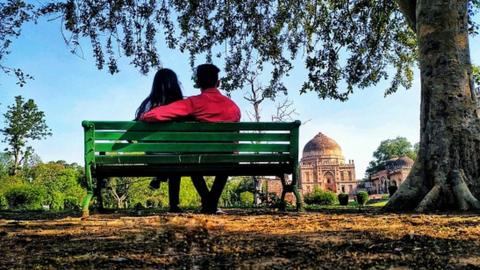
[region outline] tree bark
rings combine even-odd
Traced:
[[[416,27],[416,0],[396,0],[400,10],[404,15],[411,28],[415,31]]]
[[[416,4],[416,28],[421,79],[420,147],[417,159],[410,174],[386,206],[386,210],[416,210],[420,212],[435,210],[456,209],[460,210],[479,209],[480,187],[480,127],[478,103],[473,86],[468,38],[468,26],[467,1],[441,0],[418,0]]]

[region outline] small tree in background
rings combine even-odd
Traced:
[[[3,141],[8,144],[8,147],[4,150],[13,157],[13,164],[11,170],[11,174],[17,174],[19,168],[23,163],[28,162],[29,157],[31,157],[34,149],[26,144],[31,141],[40,140],[52,135],[51,131],[46,124],[44,112],[39,110],[33,99],[26,100],[21,96],[16,96],[14,105],[9,106],[7,111],[4,115],[5,121],[4,119],[5,126],[0,131],[4,136]]]
[[[369,198],[368,193],[365,191],[362,191],[358,192],[356,196],[358,205],[361,206],[363,206],[368,202]]]
[[[349,195],[344,193],[340,193],[342,194],[338,194],[338,200],[340,204],[340,205],[344,205],[344,206],[348,205],[349,197]]]

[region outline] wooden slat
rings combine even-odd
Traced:
[[[293,122],[285,122],[281,123],[275,122],[244,122],[234,123],[230,122],[226,123],[211,123],[189,122],[164,122],[150,123],[131,121],[83,121],[81,125],[85,126],[91,124],[95,125],[95,130],[118,130],[141,131],[193,131],[228,131],[251,130],[268,130],[277,131],[284,130],[286,131],[300,125],[299,121]]]
[[[96,163],[99,164],[173,164],[191,164],[222,163],[247,162],[290,162],[291,160],[290,155],[280,154],[252,154],[250,155],[246,154],[242,155],[226,154],[221,155],[217,154],[198,154],[194,155],[152,155],[130,156],[124,155],[104,156],[106,155],[96,156]]]
[[[185,153],[206,152],[210,153],[241,152],[289,152],[290,148],[289,144],[255,144],[211,143],[133,143],[95,143],[95,152],[159,152],[163,153],[167,152],[178,153],[180,152]]]
[[[138,166],[126,166],[110,165],[106,166],[99,164],[96,168],[95,173],[96,177],[131,176],[148,176],[171,175],[190,176],[196,174],[215,176],[213,175],[224,174],[231,176],[279,176],[285,173],[292,173],[293,169],[292,164],[249,164],[227,165],[198,164],[180,165],[160,165]]]
[[[171,142],[180,141],[185,142],[189,141],[193,142],[197,141],[215,141],[219,142],[234,141],[284,141],[288,142],[291,136],[287,133],[249,133],[223,132],[129,132],[131,131],[123,132],[110,132],[104,131],[100,132],[96,131],[95,136],[95,140],[125,140],[148,141],[167,141]]]

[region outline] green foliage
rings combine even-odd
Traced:
[[[478,66],[473,65],[472,68],[472,75],[474,83],[474,86],[478,94],[480,94],[480,67]]]
[[[107,66],[110,73],[118,72],[117,60],[124,55],[131,59],[131,63],[143,73],[160,66],[160,56],[156,42],[160,41],[172,49],[177,49],[190,55],[192,66],[199,57],[211,63],[214,57],[222,58],[226,75],[224,83],[231,89],[242,89],[251,70],[261,70],[266,66],[272,66],[272,71],[266,93],[270,96],[272,91],[284,91],[280,81],[293,67],[294,58],[305,55],[305,63],[308,73],[308,81],[302,86],[302,92],[315,91],[322,98],[331,98],[346,100],[355,87],[365,88],[388,78],[386,67],[394,67],[395,71],[389,93],[394,91],[400,86],[411,88],[412,66],[416,58],[415,49],[415,34],[409,29],[397,7],[395,1],[270,1],[236,0],[226,3],[219,1],[168,1],[152,0],[147,3],[131,1],[56,1],[50,0],[39,5],[31,4],[16,5],[12,1],[0,6],[0,18],[10,19],[17,18],[16,14],[22,12],[27,15],[14,27],[9,27],[19,32],[23,23],[34,20],[41,16],[62,17],[62,29],[72,53],[81,53],[82,38],[86,38],[91,45],[97,68],[102,69]],[[340,80],[346,83],[346,92],[338,87]],[[143,27],[134,27],[139,21]]]
[[[4,195],[2,194],[0,194],[0,210],[7,209],[8,207],[8,202]]]
[[[235,207],[244,206],[241,197],[241,193],[246,192],[254,192],[253,182],[251,177],[231,177],[227,183],[221,196],[219,204],[220,207]],[[252,201],[253,203],[253,198]]]
[[[384,162],[392,158],[406,156],[414,160],[415,160],[417,155],[418,149],[418,144],[413,145],[404,137],[398,137],[394,139],[389,139],[382,141],[376,150],[374,151],[373,156],[375,159],[369,163],[369,165],[366,170],[366,174],[368,175],[377,171],[383,169]]]
[[[29,141],[41,140],[52,134],[46,123],[44,112],[40,111],[35,103],[32,99],[25,101],[22,96],[16,96],[14,105],[9,106],[7,111],[4,115],[5,121],[4,119],[5,126],[0,131],[4,135],[3,142],[8,144],[8,148],[5,149],[6,153],[13,157],[13,173],[16,174],[19,167],[23,164],[28,162],[33,153],[33,148],[27,145]]]
[[[65,205],[65,199],[69,198],[69,202],[73,202],[72,197],[76,198],[77,203],[81,200],[86,193],[79,183],[80,174],[75,168],[67,167],[60,163],[53,162],[45,164],[40,164],[32,168],[32,186],[45,189],[46,193],[43,203],[49,205],[50,209],[57,210],[62,210]]]
[[[240,199],[242,206],[247,207],[251,207],[253,206],[254,198],[254,194],[252,192],[246,191],[241,193],[240,194]]]
[[[24,73],[21,69],[3,65],[5,56],[11,52],[10,47],[14,39],[15,39],[21,34],[21,30],[24,24],[34,19],[35,18],[34,5],[21,1],[8,0],[0,2],[0,69],[1,71],[8,75],[14,75],[17,79],[17,85],[22,86],[25,84],[27,79],[32,79],[32,76]]]
[[[390,186],[389,185],[388,190],[390,197],[394,195],[393,194],[398,190],[398,187],[396,186]]]
[[[47,194],[44,189],[32,186],[32,185],[25,184],[20,186],[14,187],[7,191],[4,195],[8,203],[9,208],[11,209],[34,210],[38,210],[42,209],[42,202]]]
[[[38,164],[30,168],[22,168],[20,172],[14,176],[6,176],[0,177],[0,197],[4,197],[7,200],[9,209],[40,209],[44,206],[48,206],[50,210],[79,209],[82,198],[86,193],[80,184],[80,179],[82,174],[76,164],[70,164],[59,162],[51,162],[46,164]]]
[[[10,169],[12,168],[13,162],[11,155],[7,154],[9,153],[0,153],[0,177],[4,177],[10,174]]]
[[[147,208],[168,207],[169,203],[168,196],[168,182],[161,184],[159,189],[155,190],[150,189],[149,184],[152,178],[146,177],[139,178],[127,177],[117,177],[109,179],[104,194],[104,203],[105,207],[114,208],[135,208],[135,206],[140,206]],[[181,181],[180,192],[180,207],[185,208],[193,208],[200,207],[200,198],[190,178],[188,177],[183,177]],[[207,179],[207,185],[211,185],[211,179]]]
[[[365,191],[360,191],[356,194],[357,202],[360,206],[363,206],[368,202],[369,198],[368,193]]]
[[[80,208],[81,201],[78,197],[72,196],[65,196],[63,201],[64,205],[63,204],[63,209],[72,210],[79,210]]]
[[[188,208],[196,207],[200,207],[201,203],[200,202],[200,197],[197,192],[190,178],[186,177],[182,179],[180,194],[180,205],[183,207],[190,207]],[[211,178],[206,178],[207,186],[210,187],[213,183],[213,179]]]
[[[344,193],[340,193],[342,194],[338,194],[338,200],[340,205],[344,205],[344,206],[348,205],[349,199],[349,195]]]
[[[311,0],[293,1],[278,1],[232,0],[227,3],[220,1],[198,1],[194,0],[176,1],[153,0],[146,2],[112,0],[82,1],[44,1],[40,3],[10,0],[0,3],[0,32],[5,33],[0,40],[0,66],[4,72],[18,72],[21,79],[23,73],[17,69],[7,68],[1,65],[6,55],[10,53],[9,47],[26,22],[37,20],[41,16],[62,18],[61,23],[62,31],[72,53],[81,53],[82,38],[86,39],[91,46],[98,70],[107,67],[110,73],[119,72],[117,60],[125,55],[143,73],[159,67],[161,56],[157,50],[159,41],[171,49],[177,49],[190,55],[192,66],[198,58],[210,62],[216,58],[225,63],[225,77],[224,84],[229,89],[242,89],[253,70],[262,70],[266,65],[272,68],[271,77],[265,92],[266,96],[272,96],[272,92],[285,90],[280,81],[293,67],[293,63],[298,56],[304,56],[304,62],[308,73],[301,92],[314,91],[322,98],[347,99],[355,88],[366,88],[386,79],[391,79],[391,84],[385,94],[391,93],[400,87],[410,88],[413,75],[412,68],[417,58],[415,33],[410,30],[406,19],[398,8],[398,1],[315,1]],[[479,8],[478,0],[470,0],[467,8],[469,32],[473,34],[478,32],[478,25],[474,20]],[[390,77],[387,70],[393,67],[395,73]],[[340,90],[339,85],[346,85],[345,91]],[[136,27],[140,20],[142,27]]]
[[[337,199],[337,195],[333,192],[329,191],[324,191],[318,188],[315,188],[313,192],[310,193],[305,195],[304,199],[305,203],[309,204],[326,205],[332,205],[338,203]]]

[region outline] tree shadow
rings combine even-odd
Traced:
[[[0,242],[2,246],[4,266],[8,268],[96,268],[105,269],[132,268],[193,269],[197,268],[220,269],[290,269],[294,268],[333,269],[341,269],[407,267],[411,268],[438,269],[480,268],[480,242],[473,240],[462,240],[413,234],[404,234],[400,237],[390,235],[374,228],[362,229],[343,229],[321,230],[305,233],[272,234],[256,232],[228,231],[221,228],[213,229],[202,223],[188,224],[169,223],[167,219],[176,219],[176,216],[147,217],[140,219],[130,216],[122,216],[115,219],[107,219],[101,216],[96,216],[87,222],[69,221],[65,224],[48,221],[34,222],[25,227],[18,228],[0,225]],[[469,223],[461,225],[474,226],[479,224]],[[454,221],[447,226],[457,226]],[[287,219],[290,214],[285,212]]]

